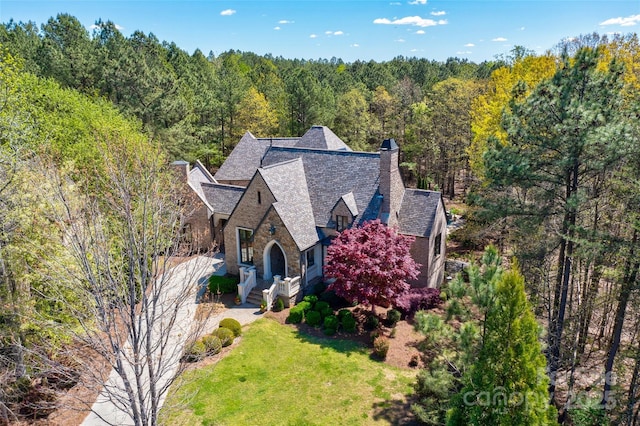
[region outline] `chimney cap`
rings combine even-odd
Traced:
[[[390,139],[385,139],[382,144],[380,148],[380,150],[393,150],[400,149],[393,138]]]

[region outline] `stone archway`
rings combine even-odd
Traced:
[[[283,249],[282,248],[279,243],[273,240],[265,247],[263,256],[264,264],[264,269],[263,278],[266,280],[272,279],[274,275],[279,275],[284,279],[287,275],[287,259]]]

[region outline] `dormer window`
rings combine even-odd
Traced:
[[[336,229],[339,233],[345,229],[349,226],[349,220],[347,216],[343,216],[337,215],[336,218]]]

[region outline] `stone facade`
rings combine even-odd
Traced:
[[[211,233],[211,228],[208,213],[208,209],[204,203],[196,197],[191,197],[194,198],[192,204],[193,208],[185,218],[185,225],[190,233],[190,237],[192,251],[197,252],[203,252],[213,250],[213,241]]]
[[[213,239],[211,233],[211,229],[208,209],[204,202],[200,199],[188,183],[189,163],[182,161],[175,161],[172,165],[177,180],[181,182],[180,187],[182,192],[183,218],[182,240],[180,249],[185,252],[205,252],[213,249]]]
[[[254,264],[259,275],[266,279],[272,278],[273,274],[269,265],[264,264],[269,261],[269,252],[273,244],[277,244],[282,250],[286,260],[285,274],[282,278],[301,275],[300,254],[295,242],[288,231],[285,225],[275,210],[271,208],[254,233]]]
[[[381,215],[388,215],[388,226],[397,226],[398,222],[396,213],[400,208],[405,187],[403,183],[399,168],[399,149],[391,139],[392,145],[387,149],[381,147],[380,154],[380,192],[383,196]]]
[[[237,236],[237,229],[241,228],[253,230],[255,240],[255,231],[258,227],[267,213],[275,199],[268,187],[260,175],[256,174],[254,178],[237,205],[224,228],[225,256],[227,267],[227,272],[235,275],[239,275],[239,265]],[[254,245],[254,262],[256,262],[258,256],[262,256],[262,252],[258,252]],[[261,275],[260,270],[257,274]]]

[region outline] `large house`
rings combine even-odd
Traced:
[[[194,199],[192,213],[185,228],[185,234],[195,249],[209,248],[214,242],[224,251],[228,274],[239,274],[242,267],[254,266],[259,277],[270,281],[274,276],[289,277],[299,276],[303,286],[321,279],[327,246],[339,231],[377,218],[389,226],[396,227],[400,233],[416,237],[411,252],[415,260],[422,265],[419,277],[412,286],[438,287],[443,279],[445,254],[446,218],[443,200],[439,192],[405,188],[399,169],[399,148],[393,139],[384,140],[378,153],[354,152],[327,127],[314,126],[300,138],[256,138],[248,131],[213,177],[198,161],[191,170],[187,162],[177,162],[173,165],[181,170]]]

